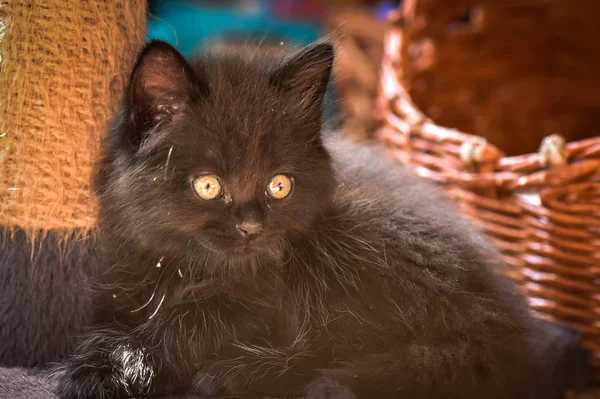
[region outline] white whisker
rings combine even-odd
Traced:
[[[167,177],[167,173],[170,159],[172,154],[173,148],[173,146],[171,146],[168,153],[167,159],[165,165],[164,178],[166,181]]]
[[[157,307],[154,312],[150,315],[148,319],[150,320],[151,319],[156,315],[160,308],[166,296],[164,293]]]

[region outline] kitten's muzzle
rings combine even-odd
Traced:
[[[244,239],[248,240],[253,238],[260,234],[263,230],[263,212],[259,203],[255,201],[251,201],[246,203],[242,203],[235,211],[238,222],[236,225],[236,230],[241,234]]]
[[[240,223],[236,224],[236,229],[244,238],[248,239],[258,235],[263,232],[263,223],[256,221],[245,221]]]

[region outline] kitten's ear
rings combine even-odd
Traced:
[[[308,99],[309,103],[320,103],[325,93],[330,75],[334,59],[334,49],[331,43],[324,41],[319,41],[310,45],[299,51],[284,62],[271,76],[272,83],[287,90],[294,91],[302,97],[303,101]]]
[[[151,41],[144,48],[139,56],[131,76],[129,88],[128,99],[133,110],[135,123],[138,128],[150,128],[160,123],[168,122],[182,112],[186,104],[196,96],[208,94],[208,86],[198,79],[185,59],[177,50],[166,42],[158,41]]]

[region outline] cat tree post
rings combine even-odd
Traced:
[[[83,316],[65,317],[44,309],[49,305],[68,314],[84,307],[85,297],[79,288],[85,283],[85,271],[89,270],[86,245],[81,243],[92,236],[96,215],[96,203],[91,187],[93,165],[98,153],[100,140],[110,117],[116,109],[127,76],[137,51],[145,39],[146,0],[29,0],[14,0],[3,3],[0,9],[0,173],[0,226],[3,231],[0,258],[0,363],[31,365],[53,360],[67,349],[69,336],[77,333]]]

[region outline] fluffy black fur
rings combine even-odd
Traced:
[[[502,266],[495,251],[436,191],[367,147],[360,147],[334,134],[321,134],[321,106],[335,52],[329,43],[318,42],[279,61],[243,54],[204,54],[189,62],[167,44],[153,41],[144,49],[133,72],[123,108],[108,136],[97,183],[101,204],[99,260],[102,272],[95,298],[95,322],[71,358],[54,371],[62,399],[103,399],[186,393],[215,397],[305,396],[310,399],[433,398],[558,398],[565,384],[554,373],[557,358],[548,351],[549,335],[532,317],[511,283],[497,272]],[[191,187],[194,178],[206,173],[218,175],[225,189],[222,197],[208,201],[200,199]],[[283,173],[295,179],[291,195],[279,201],[267,197],[264,190],[271,176]],[[235,225],[249,221],[262,225],[262,233],[252,236],[239,234]]]

